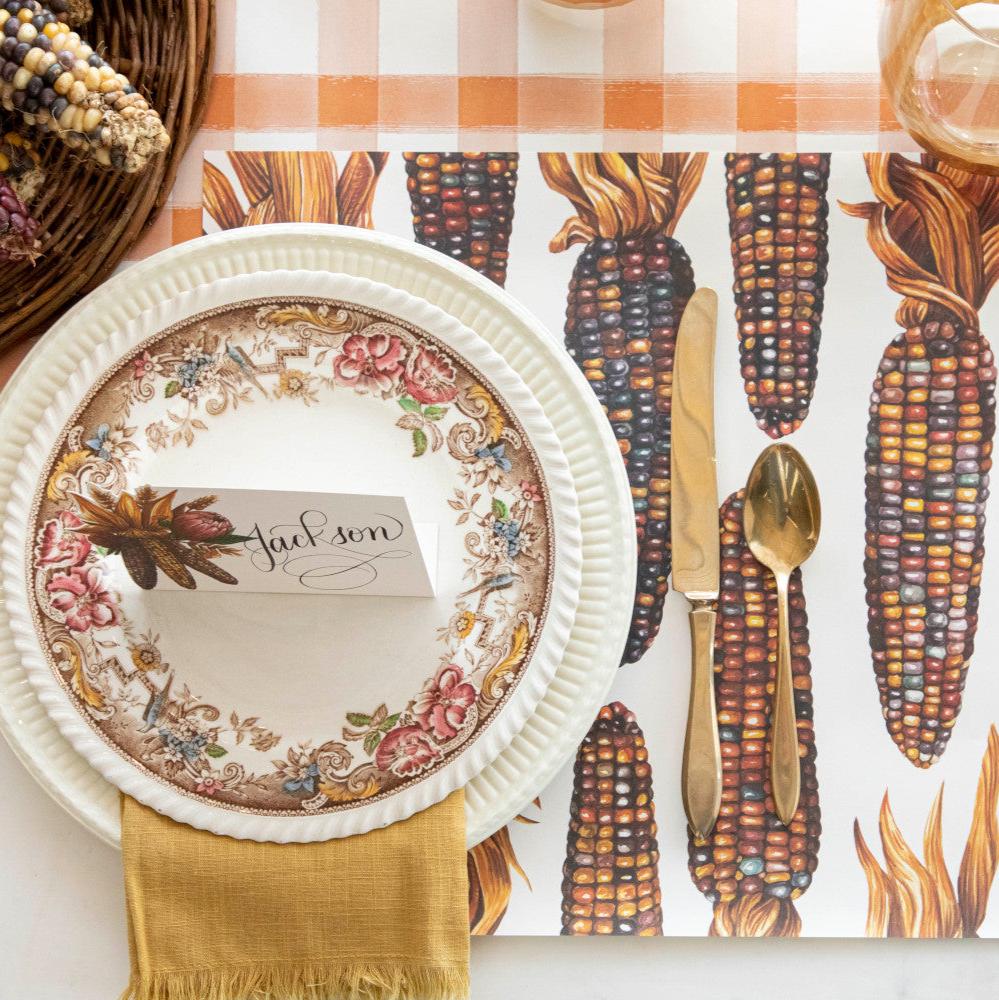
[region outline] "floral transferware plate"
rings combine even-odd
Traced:
[[[560,664],[588,600],[573,472],[544,407],[506,361],[451,310],[376,280],[399,270],[371,264],[371,249],[395,242],[370,233],[322,233],[330,249],[357,248],[359,266],[301,270],[293,260],[222,267],[223,276],[162,289],[142,310],[95,337],[89,356],[59,373],[24,448],[5,504],[2,587],[22,666],[62,736],[111,783],[178,820],[227,835],[284,841],[346,836],[396,821],[477,780],[491,829],[517,810],[536,782],[509,772],[544,698],[558,693]],[[211,496],[177,505],[170,492],[148,484],[406,495],[415,520],[439,526],[438,593],[429,599],[196,592],[198,579],[237,580],[241,555],[230,521]],[[213,245],[237,258],[249,242],[241,233],[189,245],[189,259]],[[3,401],[7,412],[39,390],[29,369]],[[434,270],[408,246],[403,255],[423,288]],[[591,666],[605,688],[613,674],[614,653]],[[469,285],[466,273],[449,268],[444,280],[453,289]],[[42,349],[51,356],[58,337],[69,341],[67,322]],[[469,826],[476,827],[476,794],[469,794]],[[167,578],[194,594],[156,587]],[[113,301],[109,285],[90,299]],[[627,616],[613,623],[623,637]]]

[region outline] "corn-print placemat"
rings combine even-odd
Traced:
[[[989,544],[984,519],[995,412],[995,369],[986,336],[998,313],[987,294],[998,273],[999,185],[895,154],[581,154],[437,153],[208,154],[205,166],[205,231],[290,218],[359,224],[410,237],[465,261],[508,289],[562,339],[599,394],[622,446],[634,493],[640,564],[632,633],[614,690],[575,758],[517,822],[470,853],[470,917],[475,933],[841,936],[996,936],[999,910],[989,905],[999,843],[999,738],[994,728],[999,684],[989,666],[999,653],[999,632],[978,597]],[[688,840],[678,784],[689,675],[686,601],[664,589],[668,563],[668,414],[676,324],[696,281],[723,292],[716,379],[722,585],[715,668],[724,775],[723,812],[708,844]],[[791,440],[809,459],[823,495],[823,537],[793,593],[791,625],[803,793],[795,820],[786,828],[774,814],[766,775],[776,612],[772,580],[747,551],[741,532],[741,487],[756,455],[773,437]]]

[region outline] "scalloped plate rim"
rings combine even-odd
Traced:
[[[216,277],[227,267],[236,267],[236,273],[251,278],[261,272],[244,269],[240,272],[240,251],[253,252],[287,257],[298,251],[307,256],[315,240],[334,244],[325,249],[335,254],[338,248],[347,254],[361,254],[354,262],[358,271],[366,251],[391,251],[393,260],[400,255],[409,259],[415,269],[407,276],[412,285],[419,286],[421,271],[426,281],[443,278],[443,288],[457,294],[466,289],[470,292],[483,293],[485,298],[493,303],[493,320],[507,312],[523,329],[519,332],[522,342],[533,341],[532,346],[538,347],[548,341],[552,347],[558,348],[537,321],[508,295],[484,279],[439,255],[396,238],[366,231],[331,226],[288,224],[267,227],[268,233],[250,229],[218,234],[172,248],[114,278],[68,313],[30,354],[0,397],[0,413],[9,412],[21,393],[31,391],[25,388],[49,358],[54,356],[59,349],[77,338],[76,330],[84,318],[89,319],[88,334],[107,346],[115,340],[114,331],[100,333],[101,320],[92,313],[102,300],[112,300],[120,285],[128,283],[144,272],[173,270],[187,273],[214,268]],[[106,840],[115,843],[117,816],[109,816],[107,807],[97,811],[88,809],[72,794],[72,790],[53,778],[50,767],[41,766],[32,751],[31,740],[23,741],[25,731],[11,715],[7,701],[11,683],[5,671],[0,684],[0,726],[20,759],[28,764],[28,769],[60,803]],[[575,743],[585,733],[617,670],[617,652],[623,644],[630,607],[630,595],[627,603],[620,599],[608,602],[611,621],[604,621],[604,642],[606,663],[601,671],[599,680],[592,678],[588,687],[586,704],[595,706],[592,711],[580,716],[578,707],[569,727],[576,735]],[[487,818],[478,822],[474,805],[469,808],[469,842],[473,843],[486,836],[508,819],[543,786],[563,761],[557,758],[553,766],[549,759],[534,770],[522,775],[520,782],[507,780],[506,785],[516,787],[516,803],[494,805]],[[622,544],[617,547],[622,556],[620,569],[633,579],[634,567],[634,546],[627,543],[627,532],[633,530],[625,477],[622,463],[606,462],[606,481],[612,502],[616,493],[617,517],[611,519],[612,529]],[[590,419],[594,431],[606,450],[608,444],[613,448],[613,440],[599,407],[579,373],[566,356],[548,350],[549,361],[554,361],[571,383],[575,383],[576,402]],[[132,324],[142,323],[143,318],[168,308],[172,297],[148,300],[152,292],[147,291],[147,302],[132,319]],[[414,293],[395,288],[404,296],[430,307],[431,312],[443,312],[460,327],[464,323],[432,298],[424,299]],[[295,267],[266,269],[266,274],[289,270],[310,275],[314,281],[316,276],[330,273],[318,266],[302,267],[300,263]],[[383,271],[391,273],[394,266],[387,252],[382,252],[381,259]],[[496,776],[488,773],[493,764],[489,764],[482,773],[483,784],[488,785]],[[524,732],[520,730],[510,738],[513,743],[525,743]],[[280,819],[280,823],[303,824],[303,817]],[[348,812],[329,814],[340,817],[361,814],[364,810],[353,810]],[[325,832],[306,838],[297,836],[292,839],[324,839],[331,834]],[[281,241],[290,239],[301,244],[298,248],[279,245]],[[189,285],[187,294],[205,286],[205,282],[197,282]],[[371,283],[375,279],[355,274],[354,278]],[[7,458],[11,449],[6,444],[0,455]],[[509,747],[515,757],[522,751],[522,747]],[[442,292],[439,288],[432,293],[440,300]],[[4,496],[2,500],[5,510],[10,497]],[[0,486],[10,477],[5,475],[0,478]],[[308,817],[305,821],[329,817]],[[5,547],[4,560],[10,559]],[[507,389],[501,388],[502,395],[507,396]],[[493,344],[491,349],[503,354]],[[4,629],[0,629],[0,641],[3,637]],[[542,696],[541,708],[547,704]],[[289,839],[282,836],[267,839]],[[98,364],[101,371],[107,364]],[[154,282],[160,293],[164,290]],[[269,817],[252,817],[263,820]],[[577,626],[573,620],[572,631]]]

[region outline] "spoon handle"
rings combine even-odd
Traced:
[[[783,573],[776,576],[778,595],[778,660],[772,712],[771,741],[771,786],[777,814],[785,825],[790,823],[797,809],[800,795],[800,767],[791,664],[791,648],[788,603],[789,576]]]
[[[708,837],[717,819],[721,803],[722,773],[714,689],[714,642],[716,613],[709,605],[695,604],[689,614],[691,639],[692,669],[690,696],[682,768],[682,795],[686,815],[692,832],[702,840]]]

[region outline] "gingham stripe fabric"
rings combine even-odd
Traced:
[[[272,0],[216,0],[219,16],[216,75],[204,125],[183,165],[168,210],[133,255],[142,256],[201,233],[201,154],[208,149],[419,148],[681,150],[911,149],[911,142],[898,126],[880,87],[877,52],[878,0],[638,0],[609,11],[571,11],[537,0],[287,0],[277,8]]]

